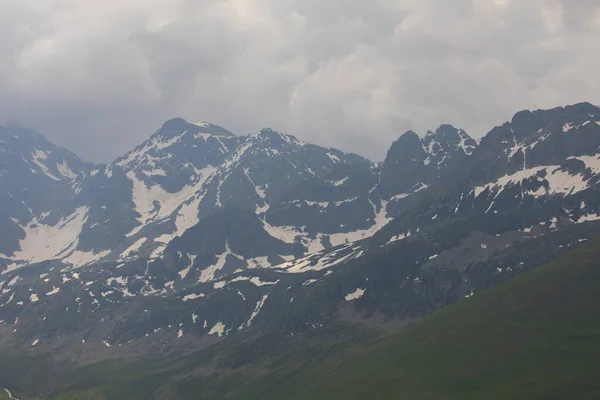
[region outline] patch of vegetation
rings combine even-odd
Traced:
[[[339,365],[332,361],[319,366],[277,388],[270,398],[302,399],[465,399],[600,399],[600,321],[597,317],[600,312],[600,242],[596,241],[578,248],[552,262],[448,308],[401,332],[388,337],[380,344],[354,357],[345,360]],[[299,379],[310,383],[298,389]]]
[[[15,397],[24,400],[31,398],[35,398],[46,384],[46,379],[49,371],[52,371],[52,358],[48,355],[38,355],[22,354],[14,352],[2,352],[0,355],[0,399],[9,398],[3,388],[8,388]],[[31,395],[27,398],[25,394]]]

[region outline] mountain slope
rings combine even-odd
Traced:
[[[537,267],[600,233],[600,197],[597,161],[600,136],[599,109],[584,103],[550,110],[517,113],[511,121],[492,130],[477,146],[463,131],[444,125],[420,139],[415,133],[405,133],[392,146],[384,162],[376,164],[357,156],[308,144],[269,129],[247,136],[235,136],[209,124],[194,124],[178,119],[169,121],[147,141],[110,166],[93,166],[71,181],[61,217],[56,225],[38,224],[37,230],[64,233],[66,251],[54,260],[16,265],[15,259],[6,260],[0,279],[0,339],[8,346],[37,355],[52,352],[68,364],[117,358],[168,357],[208,346],[196,368],[236,369],[260,363],[301,343],[328,343],[342,337],[356,339],[356,322],[387,330],[405,325]]]
[[[14,125],[0,126],[0,205],[0,265],[2,259],[19,259],[29,263],[40,262],[54,257],[61,253],[67,252],[76,236],[64,229],[62,233],[71,236],[68,238],[60,238],[58,232],[60,224],[70,226],[67,215],[71,214],[70,197],[75,180],[89,169],[90,165],[84,163],[74,154],[47,141],[42,135]]]
[[[481,141],[479,146],[453,170],[445,175],[436,186],[422,195],[398,218],[381,233],[381,238],[408,234],[449,219],[492,214],[513,213],[527,209],[511,222],[513,230],[528,230],[539,224],[556,227],[565,224],[597,220],[600,201],[598,194],[598,185],[600,181],[600,109],[588,103],[581,103],[576,105],[547,110],[517,112],[511,121],[490,131]]]
[[[307,373],[318,379],[302,392],[286,393],[285,388],[278,392],[286,398],[338,399],[384,399],[395,398],[418,399],[533,399],[590,399],[600,397],[600,386],[597,377],[600,372],[600,324],[595,316],[600,310],[600,244],[597,240],[578,248],[552,262],[449,308],[400,333],[391,336],[375,347],[345,361],[333,371],[327,362]]]
[[[574,158],[596,157],[600,125],[580,120],[595,112],[593,106],[584,104],[552,110],[520,113],[502,128],[495,128],[475,149],[464,132],[446,125],[420,139],[413,133],[404,134],[392,147],[384,163],[376,166],[361,157],[299,142],[295,138],[266,129],[254,135],[238,137],[223,132],[205,133],[214,126],[173,120],[126,157],[110,166],[84,174],[75,191],[75,200],[92,199],[87,203],[76,203],[78,212],[64,223],[83,227],[76,238],[78,259],[89,262],[99,255],[103,261],[75,271],[70,269],[71,255],[58,264],[49,262],[8,271],[0,276],[0,319],[14,328],[9,338],[20,346],[62,347],[64,334],[77,334],[79,340],[113,344],[155,337],[162,342],[229,335],[256,325],[282,324],[276,329],[284,336],[329,329],[338,320],[337,310],[349,302],[360,318],[380,314],[391,320],[412,320],[430,313],[537,266],[578,241],[596,237],[599,199],[594,165],[565,170]],[[510,164],[506,132],[527,143],[539,141],[540,132],[546,132],[546,141],[564,136],[588,146],[572,144],[570,149],[548,147],[536,156],[542,164],[549,158],[567,179],[558,186],[584,181],[577,191],[549,191],[548,174],[539,174],[524,183],[503,178],[519,173],[522,163]],[[147,172],[162,170],[168,179],[185,176],[188,165],[211,170],[206,176],[194,173],[171,194]],[[143,187],[154,210],[143,218],[135,186]],[[154,304],[142,319],[135,314],[154,298],[167,298],[167,302]],[[175,163],[181,153],[183,170],[156,168],[159,162]],[[198,222],[179,231],[177,224],[183,214]],[[279,315],[278,305],[287,304],[288,315]],[[488,178],[506,182],[501,188],[490,184]],[[73,315],[65,319],[62,313],[67,306]],[[523,189],[523,185],[535,185],[534,193]],[[205,146],[186,155],[184,149]],[[220,166],[206,164],[212,156]],[[490,171],[482,175],[483,159]],[[309,299],[300,311],[298,300]],[[53,322],[37,323],[44,316]],[[469,176],[484,176],[474,182]]]
[[[215,357],[225,360],[235,352],[241,342],[229,342],[229,348],[221,346],[213,352],[202,352],[192,356],[162,361],[147,361],[143,364],[107,363],[76,369],[56,379],[58,392],[49,398],[126,399],[209,399],[365,399],[405,398],[410,399],[532,399],[594,399],[600,394],[597,376],[600,371],[600,325],[596,317],[600,306],[600,242],[596,240],[576,248],[551,262],[448,308],[395,334],[377,338],[356,330],[350,333],[360,340],[349,341],[341,336],[332,341],[316,336],[275,353],[263,362],[229,371],[213,365]],[[8,357],[18,367],[27,360]]]

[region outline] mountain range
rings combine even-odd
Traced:
[[[3,235],[0,248],[8,270],[47,261],[59,261],[65,266],[77,268],[99,262],[120,261],[143,257],[154,259],[163,257],[168,244],[205,219],[226,209],[247,213],[255,228],[270,238],[261,246],[255,247],[255,258],[241,252],[241,257],[255,259],[249,264],[263,267],[329,247],[370,236],[400,211],[404,200],[438,179],[442,171],[458,163],[475,148],[476,144],[464,131],[444,125],[421,140],[410,131],[392,146],[384,163],[376,164],[359,156],[304,143],[291,136],[265,129],[254,135],[236,136],[222,128],[207,123],[193,124],[178,118],[167,122],[145,142],[109,165],[85,164],[73,154],[46,141],[41,135],[11,126],[2,128],[4,204],[8,204],[3,216]],[[406,175],[398,176],[397,171],[407,171]]]
[[[383,162],[373,162],[358,155],[313,145],[269,129],[241,137],[211,123],[192,123],[179,118],[169,120],[147,140],[109,165],[88,164],[66,149],[55,146],[39,134],[11,124],[0,129],[0,344],[37,353],[52,352],[71,362],[88,363],[113,358],[185,354],[231,340],[236,351],[227,362],[228,368],[251,363],[294,344],[298,337],[339,338],[358,324],[381,329],[396,329],[544,263],[598,235],[600,224],[600,108],[586,102],[550,110],[522,111],[477,141],[462,130],[446,124],[421,136],[409,130],[391,145]],[[238,338],[254,337],[251,348]]]

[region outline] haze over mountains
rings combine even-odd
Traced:
[[[445,124],[421,137],[409,130],[391,145],[384,162],[373,162],[360,156],[310,144],[270,129],[242,137],[209,123],[192,123],[179,118],[170,120],[144,142],[109,165],[93,165],[47,141],[42,135],[13,126],[0,127],[0,334],[5,344],[37,351],[57,349],[72,358],[95,360],[127,354],[170,354],[212,344],[215,339],[249,331],[259,334],[256,353],[239,352],[239,363],[248,362],[300,336],[339,335],[351,321],[387,326],[412,321],[546,262],[576,244],[597,237],[600,217],[600,109],[586,102],[550,110],[517,112],[511,121],[492,129],[479,143],[462,130]]]

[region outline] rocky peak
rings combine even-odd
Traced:
[[[220,165],[231,152],[237,148],[240,140],[230,132],[218,126],[208,123],[191,123],[180,118],[175,118],[164,123],[162,127],[147,140],[125,155],[114,162],[111,167],[121,168],[130,176],[142,181],[148,188],[157,184],[162,185],[167,192],[172,193],[179,191],[185,186],[193,184],[205,174],[201,172],[207,168]]]
[[[477,146],[477,143],[464,130],[455,128],[451,125],[444,124],[434,131],[429,131],[422,141],[424,149],[428,154],[428,158],[425,163],[432,163],[434,167],[441,168],[451,167],[461,160],[463,155],[470,155]]]
[[[466,156],[471,155],[477,144],[464,130],[455,128],[451,125],[442,125],[434,131],[429,131],[422,140],[414,131],[407,131],[396,141],[392,145],[381,168],[381,181],[382,191],[385,196],[403,195],[423,188],[437,180],[443,171],[456,166]]]
[[[4,148],[10,144],[14,146],[18,144],[31,147],[36,144],[40,147],[45,147],[56,148],[56,146],[50,142],[42,135],[34,131],[26,129],[16,124],[8,124],[5,126],[0,125],[0,140]]]
[[[527,110],[521,111],[515,114],[509,123],[503,125],[510,129],[517,142],[531,142],[536,140],[543,136],[547,136],[554,133],[566,133],[570,131],[576,131],[594,124],[600,121],[600,108],[588,103],[579,103],[573,105],[546,110],[541,110],[531,111]]]
[[[277,155],[279,151],[298,151],[307,144],[299,140],[294,136],[278,132],[270,128],[262,128],[257,134],[248,136],[252,142],[252,146],[256,148],[261,149],[272,155]]]
[[[44,224],[56,224],[65,215],[70,214],[71,201],[73,196],[74,182],[91,167],[82,162],[77,156],[65,149],[51,143],[39,133],[14,125],[0,126],[0,205],[0,257],[13,256],[18,249],[22,250],[20,254],[23,258],[29,258],[28,249],[19,243],[26,237],[26,231],[32,232],[31,238],[39,236]],[[39,243],[46,239],[42,237]]]
[[[163,125],[153,136],[159,136],[169,138],[180,136],[182,133],[187,132],[192,135],[202,133],[218,136],[235,136],[233,133],[221,127],[208,122],[201,122],[195,123],[187,121],[182,118],[173,118],[173,119],[166,121]]]
[[[433,149],[436,153],[444,149],[461,149],[466,154],[470,154],[477,145],[476,141],[469,136],[463,129],[459,129],[449,124],[442,124],[434,131],[429,131],[423,140],[423,144],[428,148],[430,144],[434,143],[440,146],[436,149]],[[431,154],[432,150],[427,152]]]
[[[386,197],[402,193],[407,193],[416,184],[425,180],[425,173],[424,162],[427,155],[417,134],[412,131],[408,131],[393,143],[387,153],[381,172],[381,186],[382,194]]]
[[[29,166],[30,172],[41,175],[54,181],[69,181],[75,178],[83,172],[86,168],[86,164],[79,159],[76,155],[65,149],[55,145],[49,141],[42,135],[34,131],[23,128],[17,125],[10,124],[5,127],[0,126],[0,152],[3,156],[5,165],[9,158],[23,162]]]
[[[473,179],[485,180],[519,171],[546,165],[559,165],[569,157],[590,156],[596,154],[600,145],[600,109],[588,103],[581,103],[570,106],[554,108],[550,110],[522,111],[515,114],[511,121],[494,128],[481,141],[477,163],[481,166],[474,174]]]
[[[195,163],[199,162],[204,166],[208,164],[215,164],[222,161],[223,155],[237,146],[237,139],[232,133],[221,127],[208,123],[191,123],[181,118],[175,118],[165,122],[159,130],[155,132],[152,136],[125,155],[117,159],[113,164],[128,171],[141,167],[145,171],[158,168],[168,162],[169,157],[175,157],[183,164],[191,161],[197,168],[201,167]],[[207,153],[217,153],[216,159]]]
[[[272,129],[268,127],[264,127],[266,128],[262,128],[257,135],[258,136],[267,137],[271,137],[273,138],[278,137],[276,138],[281,137],[281,133],[277,132]]]
[[[423,161],[426,155],[424,150],[423,150],[419,136],[414,131],[410,130],[400,136],[391,146],[387,153],[384,163],[389,165],[393,164],[403,163],[406,159],[419,161],[419,160]]]

